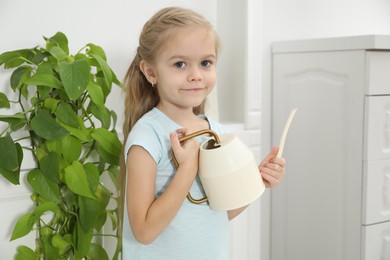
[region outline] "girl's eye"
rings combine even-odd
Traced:
[[[180,61],[178,63],[177,61],[174,65],[175,67],[180,68],[184,68],[185,67],[185,63]]]
[[[204,67],[208,67],[212,65],[213,63],[213,61],[209,60],[205,60],[201,62],[201,65]]]

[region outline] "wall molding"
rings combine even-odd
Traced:
[[[262,6],[261,1],[253,0],[246,0],[246,7],[247,18],[246,23],[246,52],[245,56],[246,61],[245,78],[246,79],[245,86],[245,129],[261,129],[261,65],[262,58],[261,51],[262,33],[261,35],[262,25],[262,19],[261,14]]]

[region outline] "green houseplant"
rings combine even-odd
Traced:
[[[121,143],[115,130],[116,114],[105,106],[105,102],[113,84],[120,85],[114,73],[107,63],[104,50],[97,45],[88,44],[74,55],[69,54],[68,39],[63,33],[59,32],[50,38],[44,37],[46,46],[5,52],[0,55],[0,66],[13,71],[10,77],[10,85],[16,100],[9,99],[5,93],[0,92],[0,108],[4,111],[11,111],[11,114],[0,115],[1,126],[0,131],[0,174],[13,184],[19,184],[21,165],[26,152],[32,154],[35,167],[27,173],[27,180],[32,192],[31,198],[35,205],[31,211],[27,212],[18,219],[13,230],[11,241],[36,231],[36,248],[32,249],[26,246],[19,246],[16,255],[16,259],[107,259],[108,255],[96,238],[104,235],[101,231],[102,227],[107,221],[111,221],[113,228],[113,236],[117,236],[117,249],[113,258],[118,259],[121,245],[118,228],[118,207],[109,210],[109,202],[118,200],[117,196],[101,183],[102,173],[110,176],[115,187],[119,186],[117,180]]]

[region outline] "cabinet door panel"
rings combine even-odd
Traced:
[[[364,164],[363,189],[363,212],[362,223],[366,225],[382,222],[390,220],[390,160],[382,160],[378,161],[366,162]]]
[[[274,55],[273,94],[273,142],[277,145],[289,111],[296,106],[298,110],[291,125],[284,149],[284,156],[287,161],[287,173],[283,183],[272,191],[271,202],[272,260],[291,260],[295,259],[306,260],[333,260],[360,259],[361,226],[361,199],[362,176],[364,97],[364,82],[365,56],[362,51],[354,52],[333,52]]]
[[[390,159],[390,96],[370,96],[365,99],[366,103],[365,110],[365,157],[367,161],[377,160],[384,159]]]

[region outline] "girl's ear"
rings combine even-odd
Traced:
[[[140,63],[140,68],[147,80],[153,85],[157,83],[157,79],[156,74],[154,70],[154,67],[149,63],[144,60],[143,59]]]

